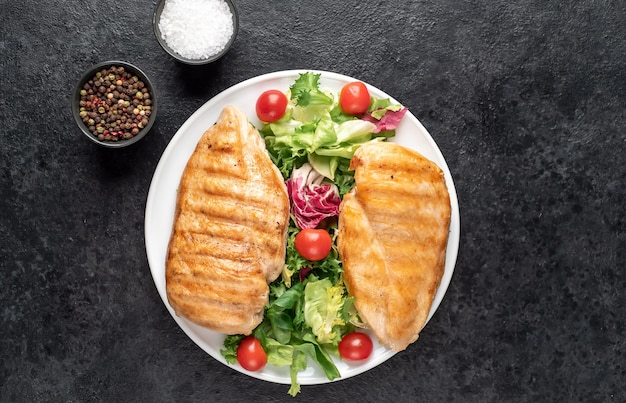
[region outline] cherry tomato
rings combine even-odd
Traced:
[[[355,332],[347,334],[343,337],[338,346],[339,354],[343,359],[355,361],[359,361],[367,359],[371,354],[373,350],[373,343],[371,339],[367,334],[359,332]]]
[[[267,356],[259,340],[253,336],[246,336],[240,343],[236,352],[237,359],[240,365],[245,369],[251,371],[257,371],[263,368],[267,362]]]
[[[262,93],[257,100],[256,105],[256,110],[257,116],[261,121],[271,123],[276,121],[283,117],[285,113],[288,101],[286,95],[282,92],[278,90],[269,90]]]
[[[318,261],[324,259],[329,253],[332,247],[332,239],[327,231],[323,229],[312,229],[308,228],[300,231],[295,238],[295,248],[301,256],[310,261]]]
[[[340,105],[343,113],[354,115],[366,113],[371,103],[370,95],[368,89],[362,82],[351,82],[343,86],[340,95]]]

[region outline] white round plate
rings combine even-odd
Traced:
[[[203,105],[182,125],[165,150],[155,171],[148,194],[145,215],[145,237],[147,256],[154,282],[165,305],[174,319],[186,334],[200,347],[215,359],[247,375],[275,383],[291,384],[288,367],[274,367],[268,364],[261,372],[248,372],[238,365],[228,365],[219,350],[223,347],[224,335],[198,326],[176,315],[167,300],[165,281],[165,264],[167,250],[173,224],[177,190],[184,168],[202,134],[213,125],[224,107],[231,104],[241,109],[255,126],[260,127],[261,123],[256,117],[255,108],[256,99],[263,91],[271,89],[287,90],[300,74],[309,71],[321,74],[320,86],[338,93],[345,83],[358,80],[350,77],[330,72],[307,70],[293,70],[271,73],[246,80],[222,92]],[[437,145],[422,124],[408,111],[396,131],[396,136],[390,140],[416,150],[436,163],[444,172],[452,209],[451,223],[444,274],[431,308],[428,320],[432,317],[442,300],[452,277],[458,251],[460,232],[460,221],[457,195],[449,169]],[[367,361],[360,363],[349,363],[336,359],[336,365],[343,379],[362,373],[380,364],[393,356],[394,352],[375,342],[373,353]],[[322,370],[312,362],[308,369],[298,374],[298,382],[303,385],[329,382]],[[393,102],[400,103],[379,89],[366,84],[372,96],[380,98],[390,98]]]

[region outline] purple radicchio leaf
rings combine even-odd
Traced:
[[[287,190],[289,195],[291,213],[295,220],[296,224],[300,229],[311,228],[316,228],[319,223],[327,217],[338,216],[339,212],[339,205],[341,201],[337,187],[331,183],[324,182],[324,176],[315,171],[310,164],[306,163],[301,167],[293,170],[292,177],[286,181]]]
[[[376,128],[372,133],[378,133],[384,131],[395,130],[404,116],[408,109],[405,107],[403,107],[397,111],[387,110],[385,114],[379,119],[372,115],[377,111],[363,115],[361,119],[375,124]]]
[[[311,267],[306,266],[308,267],[302,267],[299,272],[299,276],[300,282],[304,282],[306,276],[314,269]]]

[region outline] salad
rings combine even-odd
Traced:
[[[354,185],[354,174],[349,169],[349,162],[355,151],[366,142],[384,141],[395,135],[395,129],[406,112],[406,108],[389,100],[372,97],[363,82],[347,83],[338,94],[320,88],[320,74],[307,72],[301,74],[285,92],[275,89],[261,93],[256,104],[256,114],[263,123],[259,131],[265,142],[271,158],[285,179],[290,201],[290,223],[287,239],[286,260],[281,276],[269,285],[270,293],[263,320],[250,336],[238,335],[227,336],[220,352],[229,364],[238,363],[249,371],[260,371],[266,364],[289,367],[291,380],[290,395],[299,393],[298,373],[307,368],[309,360],[319,365],[330,381],[341,376],[333,361],[332,356],[351,361],[362,361],[369,357],[374,346],[367,333],[357,331],[362,325],[342,279],[342,264],[336,248],[337,220],[341,199]]]

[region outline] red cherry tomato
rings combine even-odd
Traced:
[[[371,102],[369,91],[363,82],[351,82],[343,86],[340,95],[340,105],[343,112],[347,114],[355,115],[367,112]]]
[[[286,95],[282,92],[278,90],[269,90],[262,93],[257,100],[256,105],[256,110],[257,116],[261,121],[270,123],[275,122],[284,116],[287,106],[288,101]]]
[[[338,346],[339,354],[343,359],[355,361],[359,361],[367,359],[371,354],[373,350],[373,343],[371,339],[367,334],[359,332],[355,332],[347,334],[343,337]]]
[[[295,248],[301,256],[310,261],[318,261],[324,259],[329,253],[332,247],[332,239],[327,231],[323,229],[312,229],[308,228],[300,231],[295,238]]]
[[[259,340],[253,336],[246,336],[240,343],[237,349],[236,354],[238,362],[244,369],[251,371],[257,371],[263,368],[267,362],[267,356]]]

